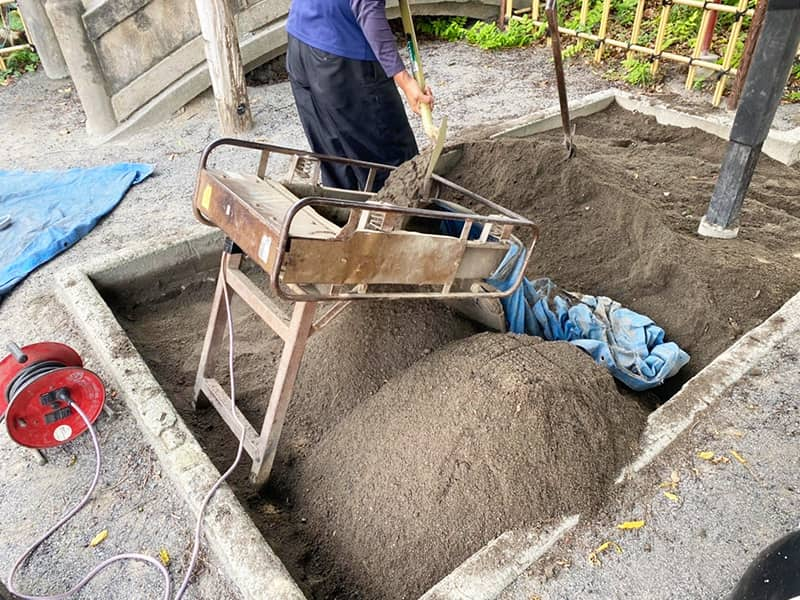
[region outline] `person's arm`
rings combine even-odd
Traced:
[[[421,90],[416,80],[407,72],[397,49],[396,42],[385,14],[385,0],[350,0],[350,5],[356,19],[377,59],[385,71],[387,76],[392,78],[404,93],[411,108],[415,113],[419,113],[421,103],[429,104],[433,108],[434,101],[429,85],[425,91]]]

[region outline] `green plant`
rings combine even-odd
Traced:
[[[791,92],[787,92],[784,98],[787,102],[792,103],[800,103],[800,91],[793,91]]]
[[[622,63],[625,70],[624,81],[632,85],[645,87],[653,83],[653,77],[650,62],[633,59],[625,59]]]
[[[562,55],[564,59],[569,59],[574,57],[581,53],[585,48],[583,40],[579,40],[578,42],[571,44],[567,46],[562,49]]]
[[[35,71],[40,61],[39,56],[34,52],[27,49],[22,49],[11,54],[5,59],[6,67],[4,70],[0,70],[0,84],[7,84],[9,80],[19,76],[27,72]]]
[[[800,79],[800,60],[796,60],[792,68],[791,73],[791,78],[794,79]]]
[[[586,24],[580,25],[580,7],[577,7],[571,14],[569,19],[561,17],[559,22],[564,24],[565,28],[573,29],[579,32],[585,33],[589,33],[599,26],[602,18],[603,4],[603,0],[595,0],[587,12]]]
[[[451,19],[438,18],[434,19],[420,19],[416,24],[417,29],[421,32],[437,38],[449,41],[455,41],[463,39],[466,34],[465,26],[467,21],[466,17],[456,17]]]
[[[9,28],[13,31],[20,32],[24,32],[24,26],[20,14],[17,10],[11,10],[7,16],[7,23]]]
[[[638,0],[617,0],[614,10],[617,22],[624,26],[629,26],[633,24],[635,17]]]

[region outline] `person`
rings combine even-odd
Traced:
[[[318,153],[397,166],[418,154],[418,148],[397,88],[402,90],[413,112],[419,113],[421,104],[435,105],[430,86],[422,90],[413,76],[407,71],[398,51],[394,35],[387,20],[384,0],[292,0],[287,23],[288,43],[286,62],[292,91],[303,128],[311,149]],[[368,169],[323,162],[321,170],[323,184],[351,190],[365,190]],[[372,192],[380,189],[389,173],[377,173]]]

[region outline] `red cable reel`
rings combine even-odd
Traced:
[[[11,438],[22,446],[40,449],[58,446],[74,439],[87,429],[86,423],[72,407],[73,402],[86,414],[91,423],[95,422],[103,407],[105,399],[105,387],[97,375],[83,368],[82,359],[74,350],[63,344],[52,342],[42,342],[20,348],[12,343],[6,347],[12,353],[0,362],[0,415],[5,415],[6,426]]]

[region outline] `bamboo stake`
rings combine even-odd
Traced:
[[[708,27],[713,19],[711,18],[712,12],[705,10],[703,13],[694,50],[693,49],[692,58],[695,59],[699,57],[702,50],[702,41],[705,37]],[[696,67],[692,64],[689,68],[685,85],[686,90],[691,90],[694,84],[696,72]]]
[[[604,41],[606,36],[611,5],[611,0],[604,0],[603,9],[601,20],[599,35],[601,42],[595,54],[594,60],[598,63],[601,62],[604,49]]]
[[[631,33],[630,42],[631,45],[638,44],[638,39],[640,35],[646,0],[639,0],[636,11]],[[627,54],[627,59],[633,59],[633,52],[631,49]]]
[[[537,27],[545,24],[543,22],[539,22],[540,0],[532,0],[531,12],[532,20],[536,23]]]
[[[731,34],[723,61],[723,73],[717,83],[712,103],[715,107],[720,104],[726,85],[728,76],[725,72],[730,68],[736,45],[743,21],[744,15],[740,15],[733,24]],[[748,0],[740,0],[738,5],[739,9],[739,13],[744,13],[747,8]]]
[[[737,106],[752,59],[762,28],[768,2],[768,0],[759,0],[755,8],[755,10],[749,30],[741,62],[728,99],[728,110],[735,110]]]
[[[581,31],[585,30],[585,26],[588,19],[589,6],[590,0],[582,0],[580,15],[579,20],[579,24]],[[583,47],[583,41],[579,39],[577,46],[580,51]]]
[[[582,0],[581,10],[580,15],[579,22],[581,27],[585,26],[588,19],[588,16],[590,0]]]
[[[506,0],[506,7],[505,20],[507,24],[513,16],[513,14],[514,0]]]
[[[655,58],[652,65],[651,70],[652,75],[655,77],[658,71],[660,64],[660,56],[662,52],[668,24],[669,17],[671,12],[672,4],[664,4],[662,9],[660,22],[656,40],[655,50],[654,54]]]

